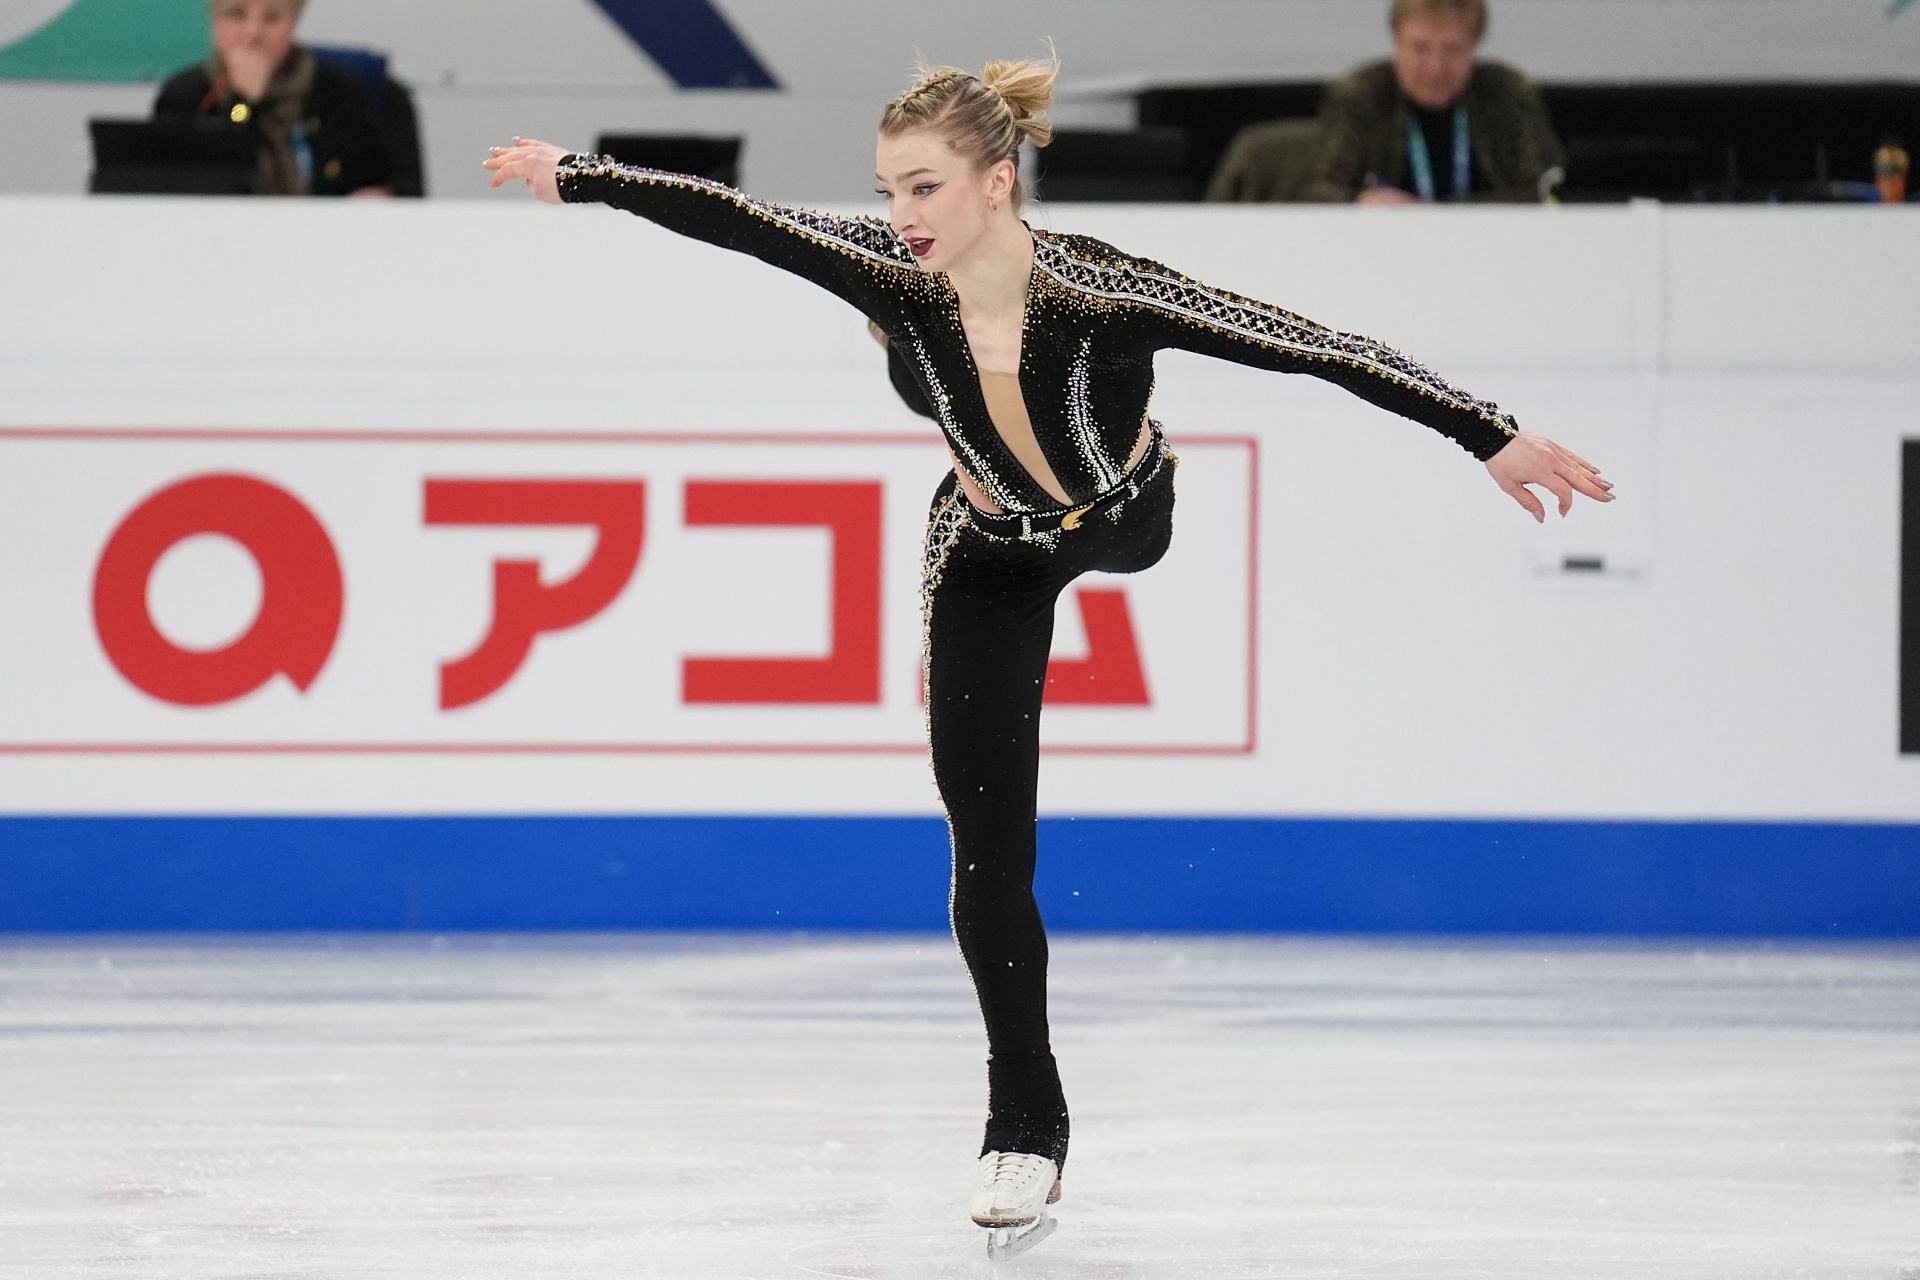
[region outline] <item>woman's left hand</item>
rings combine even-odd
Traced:
[[[569,152],[563,148],[539,141],[515,137],[510,147],[492,147],[482,166],[494,172],[489,186],[496,189],[508,181],[524,180],[533,196],[542,203],[561,204],[556,171],[559,163]]]
[[[1500,488],[1534,516],[1537,522],[1545,522],[1545,509],[1539,499],[1524,486],[1537,484],[1557,495],[1559,514],[1564,518],[1571,509],[1575,491],[1599,502],[1613,501],[1612,486],[1593,465],[1548,438],[1522,430],[1484,464]]]

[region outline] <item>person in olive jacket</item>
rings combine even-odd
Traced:
[[[385,137],[369,92],[350,73],[320,62],[294,42],[294,30],[305,0],[209,0],[214,51],[203,64],[181,70],[164,83],[155,106],[155,116],[222,118],[251,131],[258,143],[257,193],[273,195],[392,195],[393,167]]]
[[[1564,156],[1536,87],[1517,70],[1475,58],[1488,24],[1486,0],[1394,0],[1389,18],[1394,42],[1393,58],[1356,69],[1330,86],[1318,119],[1319,135],[1303,199],[1363,203],[1410,203],[1453,200],[1538,201],[1546,198],[1561,175]]]

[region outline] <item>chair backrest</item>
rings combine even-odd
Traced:
[[[1132,130],[1058,130],[1047,147],[1038,150],[1035,195],[1049,201],[1176,202],[1192,201],[1196,194],[1188,171],[1189,147],[1185,134],[1176,128],[1153,128]]]
[[[351,74],[365,87],[372,98],[376,109],[385,109],[388,92],[388,59],[386,55],[370,49],[333,46],[310,46],[305,46],[315,60]]]
[[[392,167],[392,188],[397,196],[424,197],[425,183],[417,113],[411,93],[406,84],[389,73],[389,58],[383,53],[362,47],[306,46],[317,61],[352,75],[368,92],[383,134]]]
[[[1137,122],[1142,126],[1178,128],[1190,140],[1189,175],[1196,191],[1204,191],[1230,144],[1244,126],[1269,120],[1313,118],[1325,93],[1322,81],[1304,82],[1267,82],[1212,84],[1196,86],[1169,85],[1145,89],[1136,98]]]
[[[1321,135],[1316,121],[1310,118],[1267,121],[1247,126],[1234,137],[1207,187],[1205,198],[1210,201],[1273,202],[1299,201],[1310,176]]]

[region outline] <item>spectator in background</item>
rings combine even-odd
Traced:
[[[1330,86],[1320,112],[1318,138],[1303,195],[1308,200],[1368,203],[1412,203],[1441,200],[1539,201],[1559,178],[1564,156],[1537,90],[1526,77],[1506,65],[1476,61],[1476,50],[1488,27],[1486,0],[1393,0],[1390,17],[1394,46],[1392,59],[1361,67]]]
[[[318,61],[293,39],[305,0],[208,0],[214,51],[205,63],[178,72],[164,83],[155,106],[155,116],[205,116],[228,120],[253,132],[259,155],[257,191],[261,194],[391,196],[393,177],[388,145],[368,91],[352,74]]]

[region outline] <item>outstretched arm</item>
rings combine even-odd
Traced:
[[[721,183],[686,175],[619,164],[609,159],[580,155],[546,143],[516,138],[512,146],[492,148],[483,166],[493,172],[492,187],[523,179],[536,199],[549,203],[605,203],[651,220],[677,233],[749,255],[808,279],[871,313],[871,305],[884,282],[898,283],[900,273],[917,271],[910,254],[882,219],[839,216],[757,200]]]
[[[1485,463],[1498,485],[1538,520],[1544,520],[1544,507],[1525,486],[1536,483],[1556,494],[1563,517],[1570,509],[1575,491],[1599,501],[1612,501],[1611,486],[1592,465],[1547,438],[1520,429],[1514,419],[1490,401],[1479,400],[1394,349],[1362,335],[1339,332],[1282,309],[1202,284],[1156,263],[1132,258],[1116,271],[1129,299],[1138,309],[1157,347],[1182,349],[1261,368],[1312,375],[1336,383],[1365,400],[1441,432]]]

